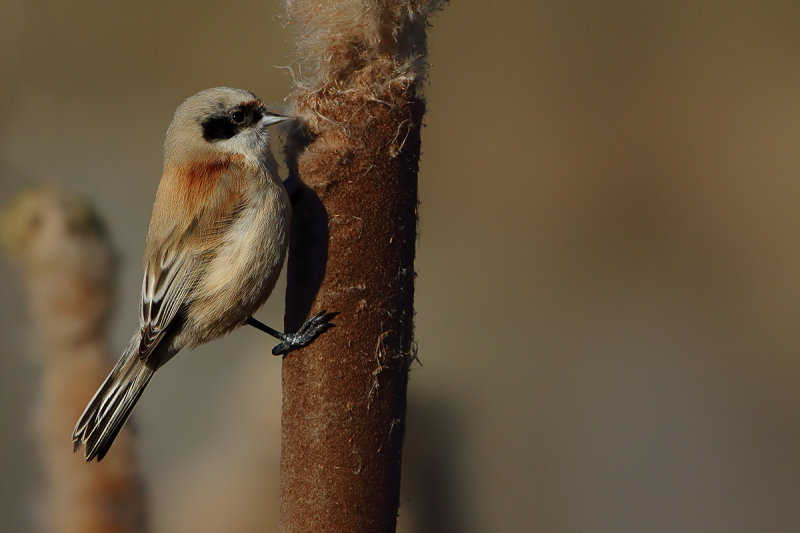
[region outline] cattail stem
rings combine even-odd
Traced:
[[[46,494],[44,500],[45,530],[66,533],[136,533],[145,529],[143,497],[135,467],[129,430],[123,431],[114,450],[103,463],[86,464],[81,454],[74,454],[70,437],[74,424],[86,403],[110,369],[105,329],[112,298],[113,263],[111,248],[95,215],[86,204],[67,194],[43,187],[20,194],[4,214],[2,229],[7,252],[20,267],[41,366],[41,385],[35,417],[35,428],[39,454],[45,474]]]
[[[289,18],[300,28],[300,62],[314,66],[314,79],[300,81],[294,95],[296,111],[307,127],[290,135],[286,152],[292,180],[300,179],[292,198],[294,211],[288,269],[286,328],[292,332],[310,315],[324,309],[337,312],[336,325],[306,348],[287,355],[283,367],[283,391],[280,532],[390,532],[396,529],[408,367],[412,358],[414,266],[420,126],[425,107],[418,90],[425,71],[425,19],[436,6],[417,2],[361,1],[323,2],[289,1]]]

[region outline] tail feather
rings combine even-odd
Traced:
[[[106,454],[123,426],[129,417],[141,395],[152,377],[155,370],[138,356],[138,344],[131,343],[129,347],[89,403],[77,423],[72,435],[74,450],[78,450],[85,443],[85,458],[87,462],[94,459],[101,460]]]

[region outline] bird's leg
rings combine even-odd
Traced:
[[[329,322],[337,313],[327,313],[323,311],[308,319],[295,333],[282,333],[272,328],[250,316],[247,319],[245,323],[254,327],[272,336],[281,341],[272,351],[273,355],[285,355],[292,350],[309,344],[317,336],[331,327],[336,325]]]

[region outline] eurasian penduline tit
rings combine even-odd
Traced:
[[[269,112],[255,95],[244,90],[224,87],[204,90],[187,99],[178,107],[166,133],[163,170],[147,235],[139,325],[130,343],[77,422],[72,437],[75,450],[85,443],[85,460],[103,459],[156,370],[182,349],[196,347],[247,323],[278,338],[281,342],[272,351],[277,355],[307,344],[330,326],[331,314],[320,313],[311,318],[294,334],[283,334],[255,320],[251,315],[264,304],[274,287],[286,254],[291,210],[289,200],[270,149],[268,127],[290,118]]]

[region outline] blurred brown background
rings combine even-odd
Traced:
[[[431,70],[420,177],[421,209],[417,291],[417,338],[422,366],[412,370],[401,526],[407,531],[676,532],[800,531],[800,277],[799,209],[800,183],[800,5],[795,2],[528,2],[501,0],[493,2],[456,1],[434,19],[430,34]],[[144,237],[160,172],[162,137],[176,105],[201,88],[222,85],[246,87],[277,105],[289,91],[291,53],[278,2],[132,4],[7,0],[0,9],[0,200],[29,183],[51,182],[90,197],[106,220],[120,255],[118,310],[112,321],[112,345],[121,351],[135,324]],[[235,508],[277,511],[277,449],[279,445],[280,362],[268,354],[273,342],[254,330],[243,329],[170,362],[151,384],[135,415],[154,531],[189,530],[192,519],[210,528]],[[29,424],[38,382],[18,275],[2,261],[0,311],[0,514],[4,531],[35,532],[39,481]],[[283,284],[258,317],[271,324],[282,324]],[[234,489],[264,485],[244,498]]]

